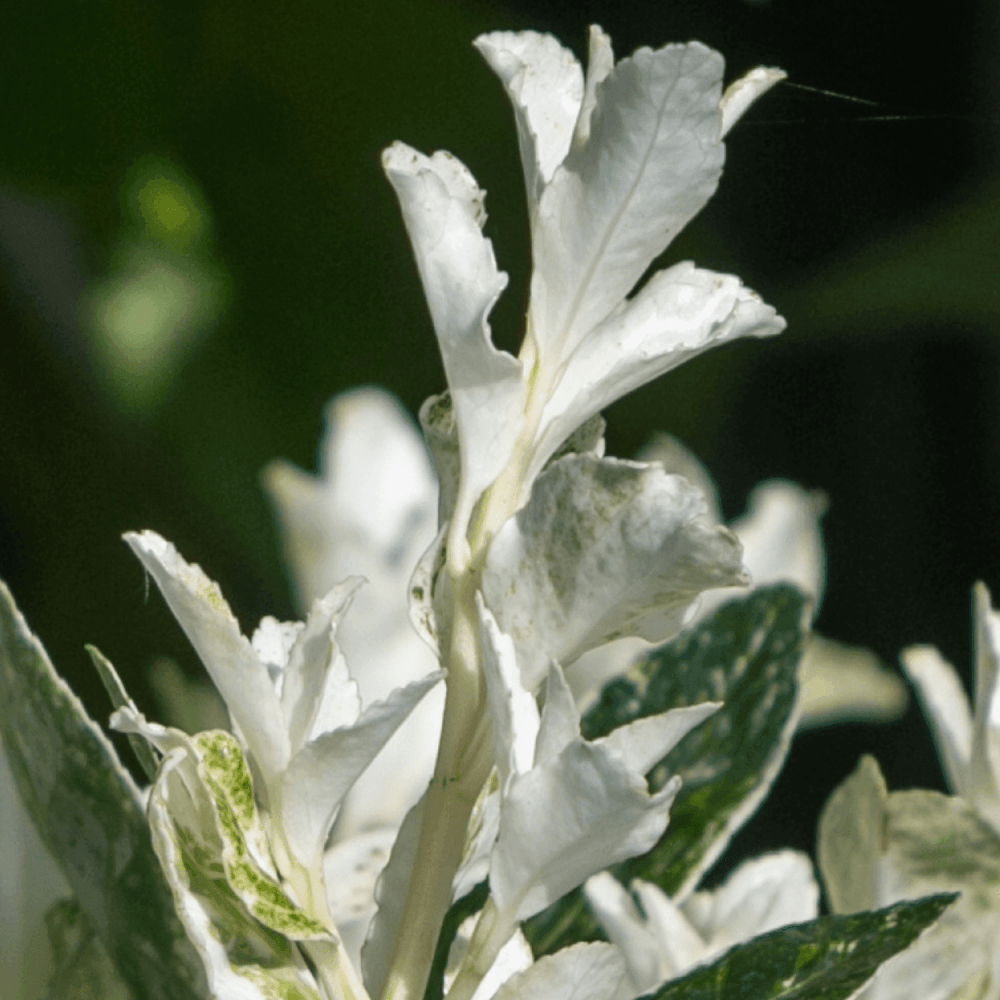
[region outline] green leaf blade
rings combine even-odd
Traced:
[[[913,943],[955,900],[958,894],[945,894],[902,903],[878,911],[827,917],[768,933],[736,947],[710,966],[700,967],[682,978],[670,981],[648,996],[648,1000],[839,1000],[847,1000],[870,979],[880,965]]]

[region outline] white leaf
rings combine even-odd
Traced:
[[[516,658],[513,641],[501,631],[494,617],[477,593],[477,606],[480,618],[480,640],[487,699],[492,725],[495,761],[500,777],[500,788],[506,788],[512,776],[528,771],[534,762],[539,726],[539,716],[534,697],[523,685]]]
[[[683,479],[666,475],[660,467],[573,454],[554,463],[536,480],[528,505],[507,521],[492,541],[483,575],[483,593],[503,632],[513,637],[525,686],[533,690],[541,680],[551,657],[567,665],[586,650],[626,634],[661,641],[677,633],[698,593],[709,587],[742,582],[740,546],[728,529],[708,523],[703,496]]]
[[[646,774],[658,763],[692,730],[722,707],[722,702],[706,702],[698,705],[674,709],[663,713],[639,719],[615,729],[607,736],[593,742],[605,747],[620,757],[629,769],[639,774]]]
[[[766,67],[756,67],[741,78],[729,85],[721,97],[720,104],[722,115],[721,135],[725,136],[753,102],[782,80],[786,79],[787,75],[783,70]]]
[[[935,648],[930,646],[911,646],[900,653],[900,664],[915,687],[922,706],[927,716],[949,785],[958,795],[967,796],[971,791],[969,784],[969,768],[971,756],[973,724],[968,698],[954,668],[944,660]]]
[[[802,712],[799,725],[800,730],[847,721],[892,721],[902,716],[909,702],[909,691],[901,676],[883,665],[876,654],[867,648],[840,643],[812,631],[801,662]]]
[[[314,604],[288,652],[281,687],[281,703],[293,755],[308,740],[315,739],[319,734],[355,722],[361,707],[357,685],[350,676],[346,663],[335,640],[337,630],[353,599],[355,593],[364,581],[355,576],[336,586]]]
[[[596,942],[577,944],[542,958],[527,969],[510,979],[496,994],[496,1000],[623,1000],[634,995],[629,983],[624,961],[614,945]]]
[[[682,911],[658,886],[636,879],[632,886],[647,917],[647,923],[658,946],[662,979],[675,977],[706,959],[711,952],[710,945],[692,925]]]
[[[267,782],[284,769],[290,754],[288,735],[284,726],[280,702],[267,671],[248,641],[241,633],[237,622],[218,588],[197,565],[186,563],[171,544],[152,531],[125,534],[125,539],[154,579],[176,618],[191,642],[224,700]]]
[[[540,911],[598,871],[651,849],[666,827],[670,806],[680,786],[679,778],[670,780],[659,793],[649,796],[644,778],[628,770],[616,755],[601,747],[579,741],[570,744],[562,753],[514,780],[503,801],[498,838],[491,861],[490,886],[498,910],[505,919],[522,920]]]
[[[633,299],[625,301],[581,341],[567,361],[565,371],[544,409],[530,471],[537,472],[559,444],[575,427],[614,401],[712,347],[746,336],[762,337],[780,333],[786,322],[733,276],[698,268],[684,261],[654,275]]]
[[[384,991],[395,944],[399,935],[407,893],[423,821],[426,794],[406,815],[392,848],[391,855],[376,884],[375,895],[377,910],[361,950],[361,960],[364,983],[370,997],[381,997]]]
[[[583,888],[588,904],[612,944],[619,949],[627,966],[629,978],[637,993],[646,993],[656,988],[670,973],[655,936],[636,906],[631,895],[614,876],[605,871],[594,875],[585,882]]]
[[[583,100],[574,130],[573,143],[577,149],[583,149],[590,137],[591,120],[597,101],[597,87],[604,81],[614,68],[614,57],[610,37],[597,25],[591,25],[589,30],[588,63]]]
[[[481,35],[474,44],[503,83],[514,109],[520,150],[529,200],[529,210],[533,213],[540,193],[568,152],[584,95],[584,76],[574,55],[550,35],[528,31],[515,33],[506,31]]]
[[[149,817],[153,844],[173,893],[177,913],[201,959],[207,976],[207,995],[228,1000],[281,1000],[291,995],[320,1000],[320,994],[307,968],[294,950],[289,948],[283,955],[274,953],[274,936],[267,937],[257,929],[249,915],[240,912],[235,897],[228,900],[219,890],[209,899],[200,895],[192,886],[192,874],[196,874],[200,885],[211,885],[211,853],[192,849],[191,828],[178,829],[177,816],[185,807],[177,801],[184,798],[183,786],[174,783],[172,771],[183,763],[187,751],[177,747],[163,763],[160,776],[150,790]]]
[[[580,716],[562,670],[554,659],[550,664],[545,689],[545,698],[534,751],[534,765],[543,764],[557,756],[572,742],[580,740]]]
[[[541,195],[533,241],[534,274],[531,288],[530,323],[542,357],[558,365],[623,299],[649,265],[714,193],[724,160],[719,106],[723,58],[698,42],[652,50],[644,48],[619,63],[598,86],[586,144],[573,149]]]
[[[466,167],[448,153],[438,152],[430,158],[398,142],[383,152],[383,167],[398,196],[419,269],[438,340],[457,422],[462,471],[460,490],[454,517],[464,528],[476,499],[497,477],[509,460],[520,423],[524,392],[520,361],[492,346],[487,318],[508,277],[497,269],[491,244],[480,231],[485,220],[484,195]]]
[[[784,850],[762,855],[741,863],[716,890],[696,892],[682,906],[684,914],[703,939],[709,943],[711,956],[720,954],[734,945],[781,927],[814,919],[819,915],[819,889],[810,859],[803,852]]]
[[[313,870],[318,863],[338,807],[349,789],[428,690],[444,676],[440,671],[391,693],[388,698],[365,709],[354,724],[324,734],[305,746],[291,761],[283,779],[282,808],[283,828],[291,850],[307,870]]]

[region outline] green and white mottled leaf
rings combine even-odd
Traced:
[[[703,495],[680,477],[668,476],[658,466],[572,454],[552,464],[535,482],[528,505],[505,523],[491,543],[482,582],[483,593],[503,632],[513,637],[525,686],[533,691],[545,676],[551,658],[568,665],[585,650],[625,635],[637,635],[655,642],[676,634],[696,596],[706,588],[743,583],[740,545],[728,529],[708,522]]]
[[[154,853],[138,790],[118,760],[114,749],[55,670],[38,640],[32,635],[4,585],[0,583],[0,725],[7,757],[22,799],[52,855],[60,862],[67,880],[122,977],[137,996],[154,1000],[193,1000],[202,994],[202,976],[175,912],[171,895]]]
[[[192,793],[200,797],[191,752],[180,745],[167,755],[149,795],[149,816],[154,846],[166,873],[181,920],[202,961],[208,983],[208,994],[229,1000],[320,1000],[320,994],[297,948],[287,938],[256,921],[230,885],[222,858],[222,844],[215,829],[196,828],[177,822],[176,817],[197,818],[198,806],[186,800]]]
[[[46,914],[45,920],[55,967],[45,994],[45,1000],[134,1000],[134,995],[125,984],[102,944],[86,914],[75,900],[63,900],[53,906]]]
[[[692,892],[700,878],[767,794],[786,756],[797,719],[798,682],[797,673],[805,635],[806,598],[794,588],[783,584],[758,590],[723,607],[694,630],[644,656],[627,675],[606,685],[599,700],[583,718],[583,736],[592,740],[636,719],[712,699],[723,700],[723,707],[685,737],[649,775],[654,789],[673,774],[682,777],[683,785],[672,806],[670,827],[653,850],[614,869],[625,884],[637,877],[656,884],[679,903]],[[537,954],[545,954],[573,942],[594,937],[599,930],[580,893],[576,893],[527,923],[524,930]]]
[[[229,885],[256,919],[266,926],[291,940],[329,939],[331,933],[323,924],[304,913],[287,895],[277,880],[267,838],[257,810],[250,773],[237,741],[232,735],[221,731],[200,733],[192,740],[199,754],[197,771],[211,800],[222,848],[221,855]]]
[[[779,929],[736,947],[712,965],[699,968],[682,979],[670,981],[648,997],[653,1000],[847,1000],[869,981],[881,964],[908,947],[936,922],[956,896],[938,895],[912,902],[899,903],[878,911],[847,916],[828,916],[797,926]]]

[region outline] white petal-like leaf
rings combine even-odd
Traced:
[[[722,115],[721,135],[725,136],[752,103],[778,83],[788,76],[783,70],[766,67],[756,67],[741,78],[729,85],[721,97],[720,104]]]
[[[579,712],[560,666],[553,660],[550,664],[545,690],[545,698],[534,753],[534,765],[542,764],[556,757],[572,742],[581,739]]]
[[[867,648],[840,643],[812,632],[802,660],[802,713],[799,725],[800,730],[848,721],[892,721],[902,716],[909,704],[909,690],[901,676],[883,665],[876,654]]]
[[[630,980],[637,993],[644,993],[655,988],[669,973],[656,938],[647,921],[639,911],[631,895],[610,872],[601,872],[586,881],[583,888],[587,902],[611,943],[619,949],[625,962]]]
[[[511,776],[528,771],[534,763],[540,722],[536,702],[531,693],[524,687],[518,667],[513,641],[501,631],[494,617],[482,600],[481,595],[477,595],[477,603],[480,619],[480,638],[487,698],[492,724],[495,763],[500,776],[500,788],[506,788]]]
[[[529,201],[529,211],[533,213],[542,190],[568,152],[584,95],[584,77],[576,57],[552,36],[529,31],[515,33],[504,31],[481,35],[474,44],[503,83],[514,109],[521,155]]]
[[[580,741],[569,745],[561,754],[514,780],[504,799],[500,821],[500,831],[491,862],[490,885],[498,911],[510,920],[523,920],[546,907],[592,875],[614,863],[650,850],[667,826],[669,810],[680,784],[678,780],[669,781],[659,793],[649,796],[644,778],[628,770],[609,750]]]
[[[399,830],[388,861],[377,882],[375,890],[377,909],[361,951],[362,970],[365,987],[371,997],[381,997],[384,991],[395,944],[400,930],[410,877],[412,872],[423,819],[426,794],[407,814]]]
[[[739,543],[727,529],[707,522],[703,496],[683,479],[666,475],[660,467],[587,456],[568,456],[552,464],[535,483],[529,503],[503,526],[492,542],[483,576],[483,593],[503,632],[513,637],[525,686],[533,690],[541,680],[551,657],[567,665],[585,650],[624,635],[636,635],[658,642],[678,632],[696,595],[706,588],[743,582]]]
[[[233,719],[242,733],[257,764],[268,782],[285,767],[289,758],[289,743],[279,699],[267,671],[247,639],[241,634],[239,625],[219,589],[196,564],[186,564],[174,547],[153,531],[125,534],[125,539],[154,579],[175,616],[191,642],[228,707]]]
[[[968,698],[953,666],[945,661],[933,646],[914,646],[903,650],[900,656],[901,665],[914,686],[929,722],[948,782],[955,793],[964,796],[971,792],[969,785],[969,767],[971,758],[973,723]]]
[[[610,38],[598,25],[591,25],[589,33],[588,58],[584,97],[576,123],[573,136],[574,147],[581,149],[585,146],[590,136],[591,119],[597,102],[597,87],[604,81],[614,68],[614,56]]]
[[[652,261],[714,193],[724,160],[719,106],[723,58],[699,43],[667,46],[655,52],[645,47],[618,64],[597,88],[587,144],[574,148],[542,194],[533,241],[534,273],[531,290],[531,326],[542,357],[557,365],[623,300]]]
[[[814,877],[812,864],[808,856],[799,851],[783,850],[759,856],[741,863],[716,890],[695,892],[682,906],[684,914],[703,939],[709,942],[711,954],[719,954],[733,946],[780,927],[815,919],[819,914],[819,887]]]
[[[630,884],[647,916],[647,925],[650,929],[656,942],[660,957],[661,982],[665,979],[675,977],[703,961],[710,953],[710,943],[692,925],[680,908],[656,885],[640,880],[635,880]]]
[[[656,715],[642,718],[617,728],[607,736],[593,741],[617,754],[629,769],[639,774],[646,774],[668,754],[689,732],[722,707],[722,702],[705,702],[698,705],[675,709]]]
[[[398,142],[383,152],[383,167],[398,196],[419,269],[439,343],[457,423],[461,457],[461,484],[455,517],[465,526],[477,496],[497,477],[509,459],[520,424],[524,390],[520,362],[492,345],[487,317],[508,279],[497,269],[491,244],[480,231],[485,220],[484,196],[468,169],[449,153],[437,152],[430,158]]]
[[[293,755],[308,741],[325,732],[355,722],[361,707],[357,685],[351,677],[335,639],[340,624],[363,580],[355,576],[336,586],[321,599],[316,601],[288,654],[281,687],[281,703]]]
[[[614,946],[599,942],[576,945],[541,959],[524,971],[513,977],[495,994],[496,1000],[620,1000],[634,995],[629,983],[624,961]]]
[[[848,913],[874,909],[881,903],[878,886],[879,859],[886,847],[886,832],[884,822],[888,793],[884,779],[875,758],[863,756],[856,769],[830,796],[819,819],[817,842],[817,860],[832,913]]]
[[[558,445],[575,427],[614,401],[711,348],[745,336],[769,336],[783,331],[786,322],[735,277],[695,267],[691,262],[683,262],[654,275],[633,299],[626,301],[574,348],[560,381],[545,408],[531,468],[536,472]]]
[[[284,776],[282,798],[282,813],[285,835],[294,854],[308,870],[313,870],[319,861],[339,805],[350,788],[421,699],[444,676],[440,671],[392,693],[388,698],[365,709],[354,724],[325,734],[305,746],[292,760]]]

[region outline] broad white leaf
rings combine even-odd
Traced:
[[[613,945],[598,942],[577,944],[542,958],[525,970],[510,979],[496,994],[496,1000],[625,1000],[634,996],[621,955]]]
[[[800,851],[784,850],[758,856],[742,863],[715,890],[695,892],[682,906],[685,916],[709,946],[709,955],[717,955],[733,946],[780,927],[815,919],[819,914],[819,889],[809,857]]]
[[[723,58],[698,42],[652,50],[644,48],[619,63],[598,86],[586,143],[573,149],[541,195],[532,246],[535,268],[531,285],[530,323],[541,357],[557,364],[570,355],[583,338],[623,300],[652,261],[705,203],[716,188],[724,159],[719,105]]]
[[[591,875],[615,863],[649,850],[666,828],[670,806],[680,786],[679,778],[670,780],[659,793],[649,796],[644,778],[629,770],[616,754],[603,747],[577,740],[558,755],[514,780],[502,803],[499,834],[491,861],[490,886],[498,911],[512,921],[523,920],[548,906]]]
[[[557,662],[553,660],[550,665],[545,687],[545,697],[534,752],[534,764],[542,764],[554,758],[571,743],[581,739],[580,724],[580,715],[564,675]],[[626,766],[632,767],[627,759]]]
[[[560,442],[579,424],[623,396],[711,348],[745,336],[771,336],[784,330],[785,321],[737,278],[695,267],[691,262],[683,262],[654,275],[633,299],[623,302],[576,346],[543,412],[541,428],[537,437],[531,470],[536,473]]]
[[[535,689],[544,675],[551,657],[567,665],[587,649],[628,634],[659,642],[677,633],[698,594],[706,588],[743,582],[740,544],[726,528],[708,523],[703,496],[682,478],[666,475],[660,467],[573,454],[554,463],[536,480],[529,503],[503,526],[492,542],[483,575],[482,591],[503,632],[513,637],[525,687]]]

